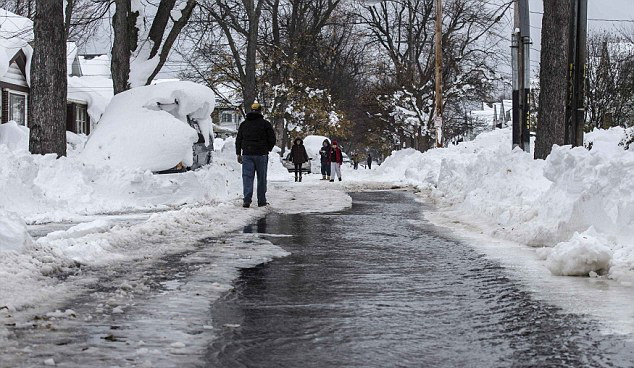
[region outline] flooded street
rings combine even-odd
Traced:
[[[242,272],[235,288],[214,304],[214,331],[221,331],[207,352],[207,367],[585,367],[631,367],[634,363],[634,346],[627,336],[601,334],[598,323],[586,317],[569,313],[535,298],[499,264],[486,258],[468,245],[450,239],[437,229],[421,220],[421,206],[408,193],[376,192],[353,194],[353,209],[336,214],[286,215],[271,215],[245,230],[251,232],[292,235],[292,237],[270,237],[271,241],[289,251],[292,255]]]
[[[353,207],[342,212],[319,214],[272,214],[246,227],[243,232],[215,237],[164,238],[167,243],[185,242],[192,245],[186,250],[151,258],[96,267],[81,267],[73,274],[59,276],[69,290],[57,300],[49,301],[24,312],[0,311],[7,336],[0,336],[0,368],[49,366],[64,367],[472,367],[632,367],[634,360],[634,346],[631,335],[606,334],[599,321],[580,314],[569,313],[537,297],[512,272],[464,241],[456,241],[447,229],[436,228],[422,219],[424,207],[408,192],[353,193]]]

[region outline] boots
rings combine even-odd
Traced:
[[[322,179],[320,180],[327,180],[326,177],[326,175],[322,175]]]

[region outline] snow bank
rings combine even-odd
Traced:
[[[89,165],[72,156],[56,159],[54,155],[32,155],[25,151],[13,151],[0,144],[0,207],[17,213],[30,223],[39,222],[72,220],[91,214],[164,208],[190,203],[231,200],[238,197],[241,192],[240,166],[235,160],[235,153],[216,152],[212,164],[195,171],[170,175],[155,175],[148,171],[123,169]]]
[[[609,269],[609,265],[613,255],[612,250],[606,244],[610,243],[599,234],[592,227],[583,233],[575,233],[569,241],[558,243],[547,256],[547,267],[554,275],[569,276],[586,276],[593,272],[599,272]]]
[[[31,242],[30,236],[28,234],[26,224],[17,214],[0,209],[0,252],[13,251],[20,251]]]
[[[19,125],[14,121],[10,121],[0,125],[0,145],[4,145],[13,150],[19,150],[28,151],[29,147],[29,128]]]
[[[288,170],[284,167],[282,163],[280,154],[281,150],[279,147],[275,147],[273,151],[269,153],[269,162],[267,172],[267,180],[274,181],[290,181],[291,176]]]
[[[107,165],[112,167],[158,171],[169,169],[182,162],[188,167],[193,164],[192,146],[198,139],[198,134],[187,122],[187,117],[197,120],[201,128],[201,132],[209,144],[211,132],[211,114],[216,100],[211,89],[192,82],[167,82],[155,85],[138,87],[114,96],[103,115],[99,124],[91,135],[81,156],[84,162],[96,165]]]
[[[531,155],[518,149],[511,150],[511,129],[503,129],[480,135],[473,141],[443,149],[437,149],[424,153],[408,150],[394,152],[374,173],[373,180],[386,181],[413,186],[425,190],[444,210],[451,210],[454,215],[463,221],[478,225],[489,234],[537,247],[557,247],[548,262],[554,274],[586,275],[590,272],[606,271],[610,277],[628,282],[634,279],[634,194],[630,188],[634,178],[634,152],[625,151],[617,145],[623,136],[618,130],[596,131],[587,136],[594,142],[591,149],[555,146],[547,160],[533,160]]]

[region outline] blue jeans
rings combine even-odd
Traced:
[[[331,174],[331,167],[330,163],[324,162],[322,160],[321,165],[321,174],[325,176],[330,176]]]
[[[261,205],[266,204],[267,177],[268,159],[268,155],[243,155],[242,170],[244,201],[246,203],[251,203],[253,194],[254,179],[257,172],[257,192],[258,204]]]

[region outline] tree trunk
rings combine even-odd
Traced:
[[[55,153],[59,156],[66,156],[66,100],[67,96],[66,53],[66,33],[63,4],[63,0],[37,1],[34,23],[34,50],[31,65],[31,89],[29,97],[29,115],[28,124],[30,128],[30,136],[29,151],[34,154],[42,154]]]
[[[111,73],[113,81],[114,95],[130,89],[130,83],[129,79],[130,73],[130,62],[131,52],[136,49],[138,38],[137,40],[136,19],[139,13],[132,13],[131,4],[131,0],[115,0],[116,7],[112,25],[114,36],[112,51],[111,69]]]
[[[567,99],[568,79],[568,55],[569,51],[568,44],[570,13],[570,0],[544,0],[544,14],[542,22],[541,51],[539,108],[535,154],[535,159],[545,159],[550,153],[554,144],[563,145],[565,141],[565,115]]]
[[[260,14],[254,14],[250,16],[249,25],[249,31],[247,43],[245,66],[245,81],[243,89],[244,108],[247,112],[251,110],[251,104],[256,100],[256,82],[257,45]]]

